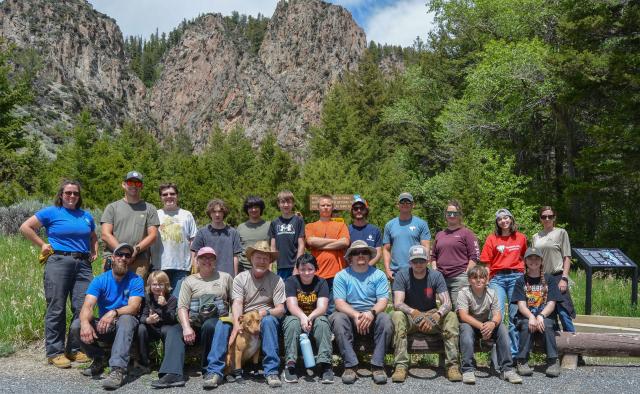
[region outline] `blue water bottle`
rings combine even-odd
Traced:
[[[315,359],[312,347],[311,342],[306,333],[302,333],[299,338],[301,351],[304,359],[304,364],[307,369],[313,368],[316,364],[315,363]]]

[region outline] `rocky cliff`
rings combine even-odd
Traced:
[[[6,41],[16,44],[18,48],[28,49],[27,55],[29,60],[26,67],[32,67],[35,74],[34,86],[35,94],[35,104],[26,109],[34,118],[30,126],[33,131],[45,136],[45,141],[59,142],[56,130],[67,128],[75,115],[87,108],[103,127],[115,128],[128,118],[134,119],[138,118],[138,109],[145,93],[144,85],[129,71],[124,51],[122,34],[113,19],[97,12],[85,1],[73,0],[6,0],[0,4],[0,33]]]
[[[56,125],[67,126],[74,116],[83,109],[89,109],[97,120],[107,129],[117,128],[127,119],[143,124],[162,139],[181,130],[191,135],[196,149],[202,149],[213,126],[227,131],[238,126],[257,142],[270,130],[275,132],[280,145],[291,150],[304,146],[306,133],[310,125],[318,122],[324,96],[333,84],[348,70],[354,69],[366,47],[366,36],[344,8],[315,0],[300,0],[280,1],[270,21],[259,51],[249,50],[249,43],[218,15],[210,14],[200,18],[183,33],[180,42],[165,55],[159,80],[148,90],[130,70],[125,53],[122,35],[114,20],[96,11],[84,0],[5,0],[0,6],[0,34],[21,48],[31,48],[37,58],[36,104],[27,110],[35,116],[32,128],[57,142]]]

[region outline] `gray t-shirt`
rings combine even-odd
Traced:
[[[205,246],[212,247],[216,253],[216,267],[217,271],[226,272],[234,277],[233,256],[242,253],[242,249],[238,232],[230,226],[226,226],[222,229],[216,229],[210,224],[198,230],[194,239],[191,245],[191,250],[196,252],[201,248]]]
[[[253,223],[248,221],[241,224],[236,228],[239,234],[242,248],[242,253],[239,260],[242,267],[246,270],[250,270],[251,265],[245,255],[247,247],[252,246],[259,241],[268,241],[269,239],[268,233],[270,225],[269,221],[261,220],[259,223]]]
[[[563,263],[564,257],[571,257],[571,248],[567,232],[561,228],[553,228],[553,230],[547,233],[543,231],[536,233],[533,237],[531,246],[538,249],[542,252],[544,273],[553,274],[563,270]]]
[[[199,273],[193,274],[185,278],[181,286],[178,301],[178,308],[183,308],[197,311],[199,302],[201,297],[212,296],[222,298],[226,304],[230,304],[230,298],[233,281],[232,277],[226,273],[216,271],[210,278],[202,278]]]
[[[113,234],[119,243],[126,242],[133,246],[140,242],[143,238],[147,236],[147,229],[151,226],[159,226],[160,224],[156,207],[142,200],[134,204],[130,204],[123,199],[107,204],[100,221],[102,223],[108,223],[113,225]],[[105,245],[104,257],[110,256],[112,252],[108,245]],[[144,257],[148,256],[147,251],[142,251],[138,257]]]
[[[458,293],[457,307],[456,310],[467,310],[468,313],[477,320],[481,322],[485,322],[492,318],[492,314],[497,311],[500,312],[500,307],[497,295],[493,289],[487,288],[481,297],[477,297],[469,287],[463,287]]]
[[[269,270],[264,277],[260,279],[256,279],[251,275],[251,271],[245,271],[240,273],[235,277],[233,282],[232,299],[243,299],[243,312],[248,312],[254,310],[261,310],[275,307],[276,305],[284,303],[286,299],[284,281],[278,276]]]
[[[189,271],[191,270],[190,240],[195,237],[197,230],[197,225],[190,211],[182,209],[171,211],[166,211],[159,209],[158,214],[160,220],[159,235],[156,240],[151,249],[152,261],[154,268],[164,270],[171,269]]]
[[[425,312],[437,308],[436,299],[436,294],[447,292],[447,287],[444,278],[440,272],[428,268],[425,278],[417,279],[413,276],[413,270],[410,266],[399,270],[395,275],[392,290],[394,291],[401,291],[405,293],[405,304],[412,308]]]

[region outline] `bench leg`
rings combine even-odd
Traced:
[[[562,358],[561,367],[564,369],[574,370],[577,369],[578,361],[578,355],[576,354],[565,354]]]

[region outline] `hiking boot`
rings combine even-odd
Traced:
[[[117,367],[113,367],[111,371],[107,377],[102,383],[103,388],[107,390],[114,390],[122,386],[126,377],[126,373],[124,369]]]
[[[91,361],[91,357],[90,359],[84,352],[79,351],[77,352],[71,353],[66,355],[66,356],[70,361],[74,361],[80,363],[86,363]]]
[[[341,378],[344,385],[345,384],[352,384],[356,381],[357,377],[356,373],[355,368],[345,368]]]
[[[458,365],[452,365],[448,367],[446,375],[447,375],[447,379],[451,382],[457,382],[462,381],[463,378],[461,373],[460,372]]]
[[[387,382],[387,376],[383,368],[379,367],[373,367],[371,371],[373,376],[373,379],[374,383],[379,384],[386,384]]]
[[[185,381],[182,375],[167,373],[159,379],[151,382],[151,387],[156,388],[160,388],[181,387],[185,385]]]
[[[468,372],[464,372],[462,375],[462,380],[464,384],[468,384],[472,385],[476,383],[475,373],[474,371],[470,371]]]
[[[501,379],[513,384],[521,384],[523,381],[521,377],[513,370],[509,370],[507,371],[503,371],[500,376]]]
[[[321,383],[326,384],[330,384],[334,383],[334,375],[331,364],[320,364],[324,366],[323,371],[321,375]]]
[[[58,368],[64,369],[72,367],[71,366],[71,361],[63,354],[61,354],[56,356],[48,358],[48,363],[53,365]]]
[[[407,367],[403,365],[397,365],[395,368],[394,372],[392,375],[392,382],[399,383],[401,383],[405,381],[407,376]]]
[[[558,377],[560,374],[560,365],[559,361],[556,357],[555,359],[552,359],[548,360],[547,367],[545,371],[546,376],[549,377]]]
[[[106,368],[106,363],[104,359],[99,358],[95,358],[92,362],[89,367],[84,369],[81,371],[82,375],[90,377],[93,377],[101,375],[104,370],[105,366]]]
[[[281,387],[282,384],[280,379],[277,374],[271,374],[266,376],[266,380],[269,387]]]
[[[221,377],[218,375],[214,373],[206,373],[203,377],[204,381],[203,382],[203,389],[210,389],[217,388],[218,386],[221,382]]]
[[[527,361],[522,361],[518,360],[517,363],[517,373],[521,376],[532,376],[533,372],[533,371],[529,366]]]
[[[287,365],[284,369],[283,374],[282,372],[284,382],[291,383],[297,383],[298,381],[298,377],[295,370],[295,364],[291,365]]]

